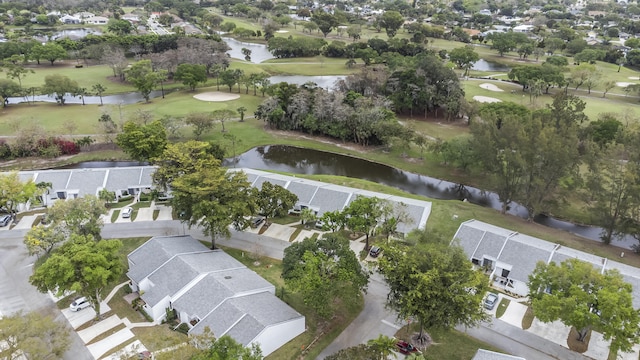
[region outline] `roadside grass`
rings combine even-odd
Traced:
[[[523,330],[527,330],[531,327],[533,320],[535,317],[532,309],[531,306],[528,306],[526,311],[522,319],[522,328]]]
[[[471,337],[466,334],[456,330],[430,329],[425,329],[425,332],[431,336],[433,343],[422,353],[426,359],[450,360],[471,359],[480,348],[498,352],[503,352],[488,344]],[[396,332],[395,337],[408,342],[413,334],[419,332],[419,323],[412,323],[404,326]]]
[[[137,218],[138,213],[138,209],[134,209],[132,212],[132,213],[129,220],[132,222]]]
[[[503,297],[498,305],[498,307],[496,310],[496,318],[501,318],[504,314],[510,303],[510,300]]]
[[[153,218],[152,216],[153,221],[156,221],[159,215],[160,211],[161,210],[153,210]]]
[[[297,227],[296,229],[291,235],[289,239],[289,242],[293,242],[298,236],[302,231],[302,229],[301,227]]]
[[[140,201],[133,204],[129,206],[135,210],[138,210],[142,208],[147,208],[151,206],[151,201]]]
[[[111,216],[111,223],[114,223],[118,218],[121,210],[117,209],[115,210],[114,210]]]
[[[299,222],[300,220],[300,216],[286,215],[284,216],[269,218],[267,219],[269,223],[273,223],[282,225],[286,225]]]

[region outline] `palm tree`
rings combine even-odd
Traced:
[[[367,342],[367,344],[373,351],[375,355],[377,360],[387,360],[391,354],[395,358],[397,358],[397,354],[393,351],[396,349],[396,339],[383,335],[379,335],[378,339],[372,339]]]

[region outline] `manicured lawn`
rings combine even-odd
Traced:
[[[56,62],[53,67],[43,61],[39,66],[30,67],[36,72],[33,74],[28,74],[22,81],[23,87],[40,87],[44,84],[44,80],[47,75],[58,74],[66,76],[77,82],[80,87],[84,87],[90,92],[93,85],[100,83],[108,90],[104,94],[118,93],[131,91],[135,91],[134,87],[128,84],[112,80],[113,72],[107,65],[101,65],[85,66],[82,68],[75,68],[75,61],[69,60],[60,64]]]
[[[496,310],[496,318],[499,318],[503,316],[506,310],[510,303],[510,300],[503,297],[498,305],[498,307]]]

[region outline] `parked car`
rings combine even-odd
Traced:
[[[151,359],[152,357],[152,355],[150,351],[143,351],[138,353],[138,359],[142,360]]]
[[[128,207],[123,209],[122,210],[121,215],[122,213],[122,218],[130,218],[132,214],[133,210],[132,208]]]
[[[252,228],[256,228],[265,221],[265,218],[260,216],[258,217],[253,217],[251,220],[251,226]]]
[[[76,312],[88,307],[92,305],[90,304],[89,300],[85,297],[81,297],[76,299],[69,305],[70,310]]]
[[[381,248],[377,246],[374,246],[370,249],[369,254],[370,256],[376,258],[381,254],[382,250]]]
[[[0,216],[0,227],[4,227],[9,225],[11,221],[12,218],[11,215],[4,215]]]
[[[484,305],[485,309],[492,310],[495,306],[498,300],[498,295],[491,293],[485,298],[484,303]]]
[[[405,355],[408,355],[415,352],[418,352],[418,349],[416,348],[411,344],[407,342],[403,341],[398,341],[396,344],[396,348],[397,348],[399,352]]]

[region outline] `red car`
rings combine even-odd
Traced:
[[[399,352],[403,354],[408,355],[415,352],[418,352],[418,349],[416,348],[411,344],[407,342],[403,341],[399,341],[396,343],[396,347],[397,347]]]

